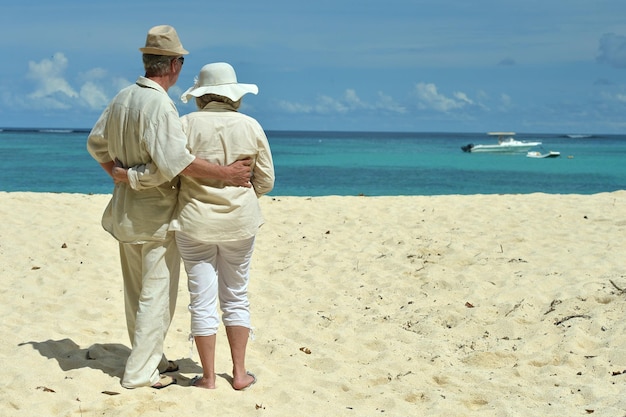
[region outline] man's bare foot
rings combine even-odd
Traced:
[[[247,372],[239,378],[233,378],[233,389],[242,391],[249,388],[256,383],[256,379],[255,375],[250,372]]]
[[[216,387],[214,378],[212,381],[208,378],[205,378],[201,376],[195,376],[191,381],[191,385],[196,387],[208,389],[215,389]]]

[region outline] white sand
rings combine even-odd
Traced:
[[[137,416],[170,415],[268,416],[623,416],[626,404],[626,336],[626,282],[626,191],[589,196],[527,195],[407,197],[263,197],[262,204],[267,222],[258,235],[251,285],[251,299],[256,338],[249,343],[247,365],[259,380],[249,391],[235,392],[228,383],[231,365],[223,327],[218,337],[218,389],[211,391],[188,386],[190,378],[201,372],[197,353],[190,354],[186,277],[182,272],[176,316],[166,340],[166,355],[180,363],[179,385],[160,390],[146,388],[127,390],[118,385],[129,346],[124,317],[122,287],[116,243],[100,226],[100,216],[110,196],[97,195],[26,193],[0,193],[0,275],[5,285],[0,300],[2,318],[0,416]]]

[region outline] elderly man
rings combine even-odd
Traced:
[[[157,169],[164,182],[142,191],[133,190],[126,182],[115,184],[112,198],[103,215],[102,225],[119,243],[123,279],[127,327],[132,347],[121,383],[126,388],[149,386],[160,389],[176,382],[174,378],[161,374],[177,370],[177,364],[166,359],[163,350],[164,340],[175,309],[179,278],[180,258],[169,224],[177,202],[178,186],[178,174],[222,180],[231,185],[250,187],[250,161],[240,161],[228,166],[213,165],[190,154],[186,147],[187,142],[176,107],[166,91],[177,82],[188,50],[184,49],[174,28],[166,24],[150,28],[142,51],[145,73],[134,84],[120,91],[104,111],[89,134],[86,147],[92,156],[111,175],[116,163],[126,166],[149,164]]]

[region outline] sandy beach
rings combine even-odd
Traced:
[[[0,272],[5,288],[0,297],[2,319],[0,416],[151,416],[155,415],[292,416],[622,416],[626,407],[626,191],[589,195],[497,195],[410,197],[263,197],[261,202],[266,221],[258,236],[253,264],[250,296],[255,337],[248,345],[247,366],[259,379],[248,391],[236,392],[230,387],[231,364],[223,326],[217,338],[217,390],[204,390],[189,386],[190,379],[201,372],[198,356],[190,342],[186,275],[182,272],[176,315],[166,341],[166,355],[179,362],[178,385],[159,390],[148,388],[126,390],[119,385],[129,347],[124,318],[122,287],[116,241],[100,227],[101,213],[111,196],[97,195],[0,192]]]

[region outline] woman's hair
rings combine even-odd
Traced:
[[[233,101],[233,100],[227,97],[215,94],[206,94],[196,98],[196,104],[198,109],[203,109],[208,103],[213,102],[220,102],[228,104],[236,110],[240,107],[241,99],[237,101]]]
[[[170,63],[176,57],[148,54],[143,54],[143,62],[145,71],[147,77],[154,76],[161,76],[169,74],[170,70]]]

